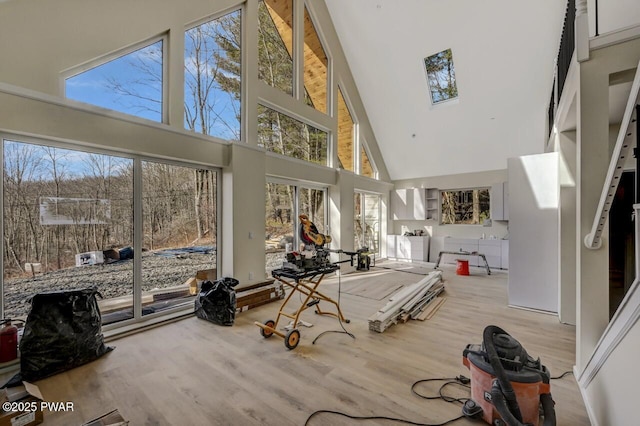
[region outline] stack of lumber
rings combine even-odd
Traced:
[[[437,297],[444,289],[441,271],[434,271],[425,276],[420,282],[406,286],[397,292],[390,298],[389,302],[369,318],[369,328],[370,330],[382,333],[390,326],[399,322],[403,322],[423,316],[427,310],[432,309],[434,314],[437,308],[435,302]],[[440,304],[444,302],[437,302]]]
[[[285,296],[283,285],[280,281],[268,280],[257,284],[241,288],[236,290],[236,313],[240,313],[259,306],[278,300],[283,299]]]

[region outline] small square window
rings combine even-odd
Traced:
[[[430,91],[431,100],[434,105],[445,101],[457,98],[458,96],[452,53],[451,49],[447,49],[424,59],[425,68]]]

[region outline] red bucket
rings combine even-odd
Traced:
[[[456,259],[457,261],[457,267],[456,274],[459,275],[469,275],[469,264],[468,260]]]

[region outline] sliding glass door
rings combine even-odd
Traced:
[[[103,297],[99,302],[104,325],[140,317],[145,315],[193,305],[195,274],[199,270],[216,268],[217,204],[217,171],[180,164],[170,164],[107,152],[89,152],[73,146],[43,141],[25,141],[3,138],[2,224],[3,234],[2,259],[2,318],[25,319],[30,309],[29,298],[40,292],[96,287]]]
[[[142,314],[147,315],[177,307],[193,306],[197,283],[195,276],[197,271],[216,269],[216,225],[217,175],[214,170],[150,161],[142,161],[142,212],[143,224],[142,283]]]

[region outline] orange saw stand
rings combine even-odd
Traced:
[[[321,293],[317,289],[326,274],[336,271],[339,267],[335,264],[328,264],[320,267],[298,271],[290,269],[277,269],[272,271],[272,276],[286,286],[291,287],[291,291],[282,304],[275,320],[268,320],[262,323],[256,321],[255,325],[261,328],[261,335],[265,338],[269,338],[275,334],[283,338],[285,346],[291,350],[297,347],[300,339],[300,333],[297,328],[301,313],[314,306],[316,314],[333,316],[346,323],[351,320],[345,319],[338,303],[331,298]],[[305,297],[298,309],[290,314],[284,310],[296,292],[302,293]],[[292,327],[286,334],[278,330],[278,326],[282,317],[290,319]],[[322,301],[335,305],[337,313],[324,311],[319,308]]]

